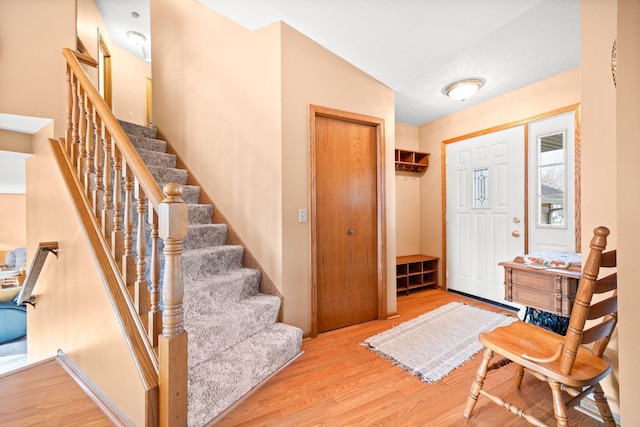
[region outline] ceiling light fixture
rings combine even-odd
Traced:
[[[145,41],[146,43],[146,38],[142,33],[135,31],[129,31],[128,30],[127,35],[131,41],[132,41],[137,45],[142,45]]]
[[[447,96],[455,100],[464,101],[472,96],[484,85],[485,81],[481,79],[477,78],[472,78],[458,81],[453,83],[449,85],[443,89],[443,93]]]

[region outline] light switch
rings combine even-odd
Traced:
[[[302,223],[307,222],[307,210],[305,209],[299,209],[299,222]]]

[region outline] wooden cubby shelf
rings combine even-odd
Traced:
[[[396,277],[397,293],[404,292],[408,295],[410,290],[420,288],[432,286],[433,287],[438,287],[438,264],[439,258],[426,255],[410,255],[396,258]]]
[[[413,172],[424,173],[428,167],[429,159],[430,154],[421,152],[399,149],[395,149],[395,166],[396,170]]]

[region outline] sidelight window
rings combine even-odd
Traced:
[[[539,137],[537,141],[537,225],[541,227],[566,227],[565,211],[567,186],[566,179],[566,134],[562,132]]]

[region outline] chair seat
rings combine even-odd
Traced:
[[[531,357],[541,359],[550,357],[557,351],[559,344],[564,342],[565,337],[531,324],[518,321],[507,326],[499,327],[489,332],[480,333],[479,339],[484,346],[516,363],[539,372],[551,379],[575,388],[580,388],[597,383],[608,375],[612,367],[611,363],[608,359],[594,356],[590,350],[580,347],[571,373],[567,375],[563,374],[560,369],[560,358],[550,362],[533,362],[521,356],[525,354]],[[516,341],[513,337],[523,337]]]

